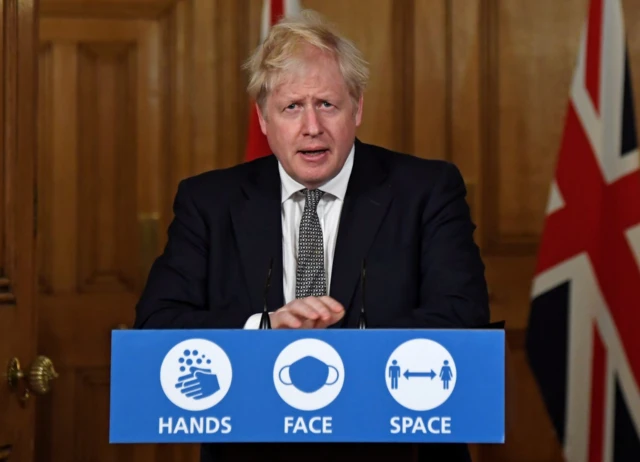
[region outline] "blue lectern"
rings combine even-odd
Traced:
[[[505,332],[501,330],[328,330],[182,330],[114,331],[112,337],[110,441],[116,443],[314,442],[438,442],[503,443],[505,430]]]

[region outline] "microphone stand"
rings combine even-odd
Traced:
[[[270,260],[269,268],[265,285],[263,296],[263,310],[260,322],[259,329],[272,329],[271,324],[267,306],[267,296],[270,286],[271,278],[273,263],[273,256]]]
[[[361,300],[362,300],[358,325],[358,329],[367,329],[367,322],[365,312],[365,294],[366,272],[366,262],[364,259],[362,263],[361,282]]]

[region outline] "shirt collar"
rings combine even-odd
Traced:
[[[352,147],[343,167],[338,174],[326,183],[318,188],[326,193],[330,194],[343,201],[345,197],[348,184],[353,165],[355,147],[355,143]],[[281,202],[283,203],[291,197],[294,193],[306,188],[288,175],[279,161],[278,165],[281,181]]]

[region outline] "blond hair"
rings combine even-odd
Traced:
[[[299,16],[284,18],[271,28],[268,35],[263,43],[259,45],[243,66],[250,74],[249,84],[247,89],[250,96],[263,109],[267,96],[274,86],[279,75],[294,65],[306,46],[311,46],[329,54],[336,59],[341,73],[346,83],[350,95],[356,105],[363,93],[367,84],[369,75],[368,65],[361,53],[352,42],[340,35],[332,25],[328,23],[318,14],[310,10],[303,10]]]

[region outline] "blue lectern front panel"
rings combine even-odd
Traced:
[[[246,330],[201,330],[114,331],[112,338],[111,410],[110,439],[111,443],[198,442],[461,442],[499,443],[504,441],[504,331],[497,330],[330,330],[285,330],[262,331]]]

